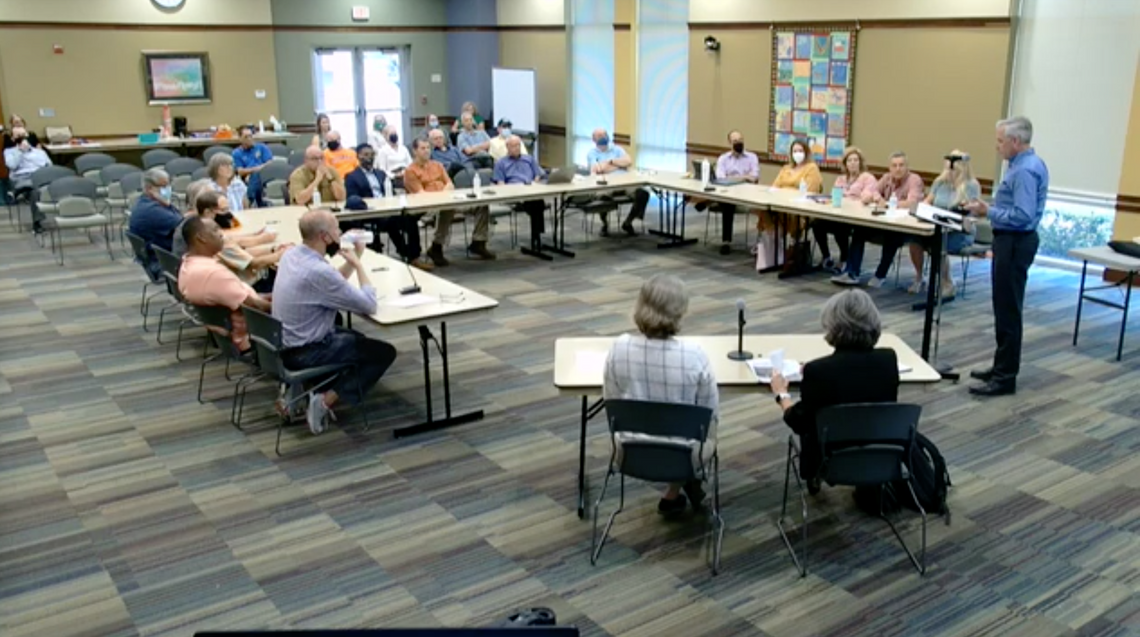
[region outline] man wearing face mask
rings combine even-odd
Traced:
[[[379,148],[384,145],[387,138],[387,129],[389,126],[384,115],[378,114],[373,117],[372,128],[368,134],[368,143],[374,148]]]
[[[161,268],[152,250],[153,245],[169,251],[172,250],[173,235],[184,217],[172,203],[173,194],[169,175],[162,169],[154,168],[143,173],[143,194],[132,209],[129,222],[129,231],[145,240],[147,245],[147,261],[143,265],[156,277],[161,275]]]
[[[426,270],[432,268],[431,264],[420,260],[422,249],[416,217],[409,215],[394,215],[364,222],[346,222],[342,224],[342,230],[351,227],[368,227],[375,233],[386,232],[398,254],[414,266]],[[346,198],[358,197],[361,201],[372,198],[380,198],[392,194],[385,191],[386,174],[375,162],[375,151],[369,144],[361,144],[356,150],[360,165],[345,178]],[[374,245],[373,250],[382,251],[382,246]]]
[[[400,142],[399,134],[393,126],[388,126],[384,131],[384,141],[379,145],[375,147],[375,167],[386,174],[394,181],[394,185],[399,188],[403,188],[403,172],[412,161],[411,155],[407,147]]]
[[[174,233],[171,252],[182,258],[191,248],[186,239],[184,229],[191,220],[197,217],[213,221],[224,233],[224,246],[217,255],[219,262],[226,266],[246,284],[253,286],[259,292],[266,293],[272,290],[274,272],[270,267],[277,264],[282,254],[289,248],[290,244],[275,245],[275,235],[262,229],[252,234],[234,234],[241,230],[229,231],[233,226],[233,215],[229,208],[228,199],[220,193],[213,191],[205,191],[195,198],[195,207],[189,211]]]
[[[341,250],[341,232],[336,218],[327,210],[309,210],[298,221],[302,244],[290,249],[279,261],[277,278],[273,291],[272,315],[282,324],[282,361],[288,369],[301,369],[344,363],[354,364],[353,371],[341,373],[321,391],[311,392],[307,413],[308,426],[314,435],[322,433],[330,420],[336,420],[331,409],[342,400],[354,402],[375,384],[396,359],[396,349],[390,344],[334,325],[339,311],[368,315],[377,312],[377,294],[360,259],[365,245],[358,243],[351,249]],[[344,262],[338,270],[326,258],[340,254]],[[348,280],[356,274],[358,286]]]
[[[715,175],[716,179],[724,181],[738,181],[757,184],[760,177],[760,168],[757,154],[745,150],[744,137],[740,131],[734,130],[728,134],[728,140],[731,150],[723,154],[717,159]],[[728,255],[731,251],[736,206],[728,204],[715,204],[722,215],[722,245],[719,252],[723,255]]]
[[[325,164],[334,170],[342,179],[359,165],[356,153],[352,149],[343,147],[340,134],[336,131],[330,131],[326,137],[327,147],[323,154]]]
[[[437,115],[430,113],[426,119],[425,127],[421,131],[419,137],[428,141],[431,131],[440,129],[440,123]]]
[[[593,131],[592,138],[596,146],[587,153],[587,165],[590,173],[595,175],[618,174],[625,173],[632,164],[632,160],[625,150],[613,143],[605,129],[599,128]],[[636,232],[631,222],[636,219],[643,219],[649,198],[649,192],[643,189],[638,189],[632,194],[634,201],[628,216],[621,225],[622,230],[629,236],[635,236]],[[609,233],[608,222],[608,213],[602,213],[601,217],[602,225],[600,234],[607,237]],[[628,195],[629,193],[621,192],[616,194]]]
[[[503,119],[498,122],[498,135],[490,139],[490,145],[488,152],[496,162],[504,157],[508,155],[507,141],[512,137],[513,133],[511,129],[512,124],[509,120]],[[521,147],[521,155],[529,155],[524,143]]]

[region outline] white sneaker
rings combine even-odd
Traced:
[[[881,288],[885,280],[877,277],[873,277],[868,281],[867,286],[871,288]]]
[[[335,419],[330,409],[325,403],[323,393],[311,393],[307,414],[307,420],[310,431],[314,435],[320,435],[326,430],[329,420]]]
[[[859,283],[859,278],[849,273],[841,273],[830,278],[830,282],[837,285],[846,286],[857,286]]]

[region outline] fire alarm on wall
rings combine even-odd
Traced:
[[[53,53],[59,55],[63,54],[64,52],[64,48],[62,45],[56,44],[54,45],[53,46]]]
[[[357,21],[366,21],[370,19],[370,7],[366,6],[353,6],[351,14],[352,20]]]

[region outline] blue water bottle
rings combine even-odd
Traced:
[[[832,206],[836,208],[841,208],[844,195],[844,191],[842,187],[838,186],[833,186],[831,194]]]

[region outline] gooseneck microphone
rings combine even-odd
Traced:
[[[736,304],[738,312],[738,347],[736,351],[732,351],[727,354],[728,358],[732,360],[741,361],[748,360],[753,358],[753,353],[743,350],[743,331],[746,324],[745,317],[745,303],[743,299],[737,299]]]
[[[422,290],[415,278],[414,269],[408,259],[405,259],[405,265],[412,281],[412,285],[401,288],[398,292],[402,295],[407,295],[420,293]]]

